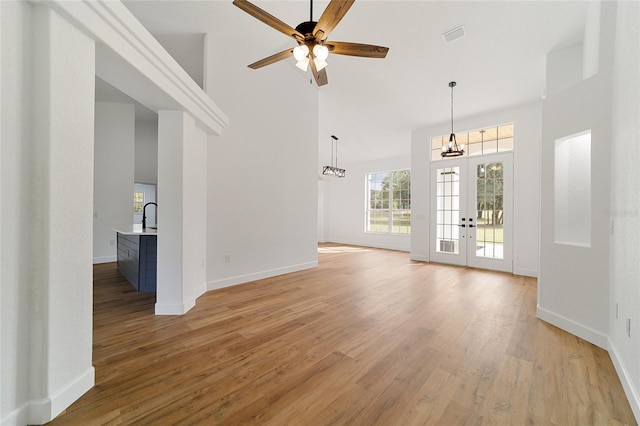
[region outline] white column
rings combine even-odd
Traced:
[[[30,183],[31,197],[31,217],[27,218],[31,232],[32,256],[31,282],[32,286],[30,408],[30,423],[43,423],[52,419],[94,385],[94,371],[92,364],[92,243],[95,44],[92,40],[48,7],[35,7],[34,12],[33,53],[33,166]]]
[[[162,110],[158,112],[158,205],[157,214],[158,236],[157,259],[157,295],[155,311],[159,315],[180,315],[188,310],[183,304],[182,273],[183,252],[182,248],[183,234],[182,224],[183,220],[183,146],[185,138],[185,124],[186,112]]]
[[[158,218],[157,291],[156,315],[179,315],[185,313],[195,305],[195,299],[206,290],[205,260],[206,256],[206,146],[207,134],[196,126],[195,121],[190,115],[182,111],[161,110],[158,114]]]

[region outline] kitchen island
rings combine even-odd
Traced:
[[[140,224],[127,227],[123,227],[115,230],[117,234],[117,264],[118,270],[132,285],[137,291],[144,292],[156,292],[157,264],[157,229],[147,228],[144,230]]]

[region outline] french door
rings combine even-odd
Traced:
[[[473,157],[463,157],[433,162],[431,166],[430,260],[437,262],[512,272],[513,184],[512,153],[499,154]]]

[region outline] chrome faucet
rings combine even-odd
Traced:
[[[145,204],[143,208],[142,227],[144,229],[146,229],[146,209],[148,205],[152,204],[156,206],[156,213],[157,211],[157,203],[153,202],[149,202]]]

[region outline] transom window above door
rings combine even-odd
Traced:
[[[456,132],[456,139],[458,145],[464,144],[465,156],[472,156],[492,154],[502,152],[514,151],[514,123],[485,127],[485,128],[461,132]],[[449,143],[449,134],[431,138],[431,160],[434,161],[444,159],[441,155],[443,146]]]

